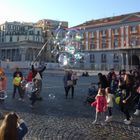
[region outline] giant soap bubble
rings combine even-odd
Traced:
[[[44,44],[39,53],[37,56],[37,57],[40,56],[40,55],[42,51],[45,47],[46,46],[48,46],[48,48],[47,48],[50,52],[52,57],[57,61],[55,62],[59,62],[59,65],[62,67],[68,66],[69,67],[73,67],[78,63],[79,63],[81,59],[83,59],[84,56],[81,49],[82,47],[82,37],[83,35],[80,29],[74,28],[66,28],[62,27],[62,26],[61,22],[56,30],[55,31],[54,29],[52,34],[52,30],[46,32],[50,32],[50,36],[51,37],[47,38],[47,42]]]
[[[72,67],[74,67],[75,63],[76,65],[76,60],[74,55],[70,53],[66,52],[64,52],[60,54],[58,58],[58,61],[61,67],[67,66]]]
[[[84,56],[82,52],[81,54],[81,41],[82,35],[79,29],[72,28],[68,29],[60,29],[60,28],[57,30],[56,37],[57,46],[58,44],[59,46],[56,52],[56,46],[55,49],[52,51],[55,55],[57,51],[57,56],[58,54],[59,53],[58,61],[61,67],[66,66],[72,67],[77,63],[81,60],[79,59],[83,59]],[[63,39],[62,37],[63,35]]]

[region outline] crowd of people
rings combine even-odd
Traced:
[[[88,95],[86,99],[85,103],[89,103],[93,108],[94,106],[96,110],[95,117],[95,121],[94,119],[93,124],[100,122],[103,124],[109,122],[113,119],[113,115],[114,101],[119,107],[121,112],[124,113],[125,117],[124,123],[128,125],[131,124],[133,118],[130,114],[130,110],[136,109],[134,113],[133,114],[137,116],[140,115],[140,73],[137,69],[126,72],[126,70],[121,70],[118,74],[113,70],[115,69],[111,69],[111,70],[107,75],[101,74],[103,73],[98,73],[98,78],[99,80],[97,86],[92,82],[88,90]],[[42,87],[42,74],[43,72],[46,68],[46,66],[42,67],[43,68],[35,69],[33,64],[32,66],[26,77],[24,77],[22,72],[21,72],[19,68],[16,68],[16,70],[13,74],[13,92],[12,97],[14,100],[17,95],[16,91],[17,93],[18,91],[19,100],[24,101],[25,89],[27,85],[27,83],[32,83],[32,88],[30,96],[31,104],[29,106],[33,108],[36,101],[40,99],[40,94]],[[0,127],[0,140],[9,140],[10,138],[14,138],[14,140],[22,140],[22,139],[28,131],[28,129],[24,121],[14,112],[10,112],[5,116],[3,121]],[[70,95],[70,90],[71,92],[71,97],[73,100],[74,96],[75,86],[77,85],[77,81],[79,78],[76,72],[71,70],[66,70],[63,79],[65,94],[65,98],[68,99]],[[2,102],[5,98],[5,92],[7,89],[7,78],[5,75],[4,71],[1,67],[0,70],[0,99]],[[117,98],[117,103],[116,101]]]
[[[34,68],[34,65],[32,65],[31,68],[27,74],[28,75],[23,75],[23,74],[18,67],[17,67],[13,73],[13,79],[12,84],[13,82],[13,88],[12,99],[15,99],[17,95],[19,97],[18,100],[23,101],[24,101],[25,97],[25,92],[30,92],[30,98],[31,102],[30,107],[32,107],[33,108],[35,103],[37,100],[41,100],[43,98],[40,95],[42,87],[42,74],[43,72],[46,68],[46,66],[44,66],[40,68]],[[0,68],[0,101],[4,101],[7,96],[6,94],[7,86],[7,78],[4,72],[4,69]],[[27,84],[28,83],[30,84]]]
[[[41,99],[40,92],[41,94],[42,82],[42,74],[45,69],[46,69],[46,65],[41,68],[35,69],[33,64],[32,66],[29,72],[28,72],[27,76],[23,76],[23,74],[18,67],[16,69],[13,74],[13,82],[12,80],[13,86],[13,90],[12,99],[15,99],[17,95],[19,97],[18,100],[23,101],[24,101],[24,98],[25,92],[30,92],[30,98],[31,102],[30,107],[33,108],[36,101]],[[27,134],[28,130],[27,126],[23,119],[21,119],[17,113],[13,112],[10,112],[4,116],[3,113],[0,113],[1,117],[3,120],[0,126],[0,140],[22,140],[26,134]],[[4,72],[4,69],[0,68],[0,102],[2,102],[2,104],[7,96],[6,92],[7,88],[7,78]],[[27,87],[25,86],[29,85],[27,83],[32,86]],[[27,91],[28,88],[30,88],[31,89]]]
[[[111,69],[111,71],[106,75],[101,74],[103,73],[98,73],[99,80],[98,85],[98,91],[95,97],[95,90],[93,94],[94,99],[91,104],[92,107],[93,105],[96,109],[96,115],[93,124],[95,124],[100,121],[102,122],[100,123],[111,121],[112,119],[112,115],[113,103],[116,101],[121,111],[122,112],[123,112],[126,118],[124,121],[125,124],[131,124],[133,118],[131,114],[130,116],[130,110],[136,109],[136,112],[135,110],[134,115],[140,115],[140,73],[137,69],[126,72],[126,70],[121,70],[117,75],[114,70],[115,69]],[[108,116],[107,114],[105,121],[104,119],[105,113],[108,109]],[[117,101],[115,100],[116,98],[117,100]]]

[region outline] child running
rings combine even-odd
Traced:
[[[107,122],[111,121],[112,117],[112,113],[113,103],[113,99],[115,98],[113,94],[112,95],[111,90],[108,86],[105,90],[106,94],[107,104],[108,112],[108,116],[106,116],[106,118],[105,122]]]
[[[92,123],[92,124],[96,124],[97,122],[101,122],[101,124],[105,124],[103,123],[105,114],[104,114],[107,108],[107,103],[105,90],[103,88],[99,88],[97,96],[95,97],[96,101],[91,104],[91,106],[95,106],[96,108],[96,112],[95,119]]]

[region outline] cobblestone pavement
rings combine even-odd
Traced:
[[[38,101],[35,105],[34,109],[29,108],[30,101],[26,95],[25,102],[18,101],[18,99],[11,99],[12,95],[11,76],[9,73],[8,84],[8,97],[5,101],[5,103],[0,105],[0,110],[4,113],[11,111],[16,111],[26,122],[28,126],[29,130],[28,134],[26,136],[25,140],[96,140],[94,139],[103,140],[140,140],[140,117],[134,117],[132,125],[126,125],[123,123],[124,117],[116,105],[114,108],[113,114],[114,116],[113,121],[104,125],[99,124],[93,125],[92,122],[94,119],[95,113],[95,109],[83,103],[86,97],[88,86],[91,82],[97,82],[97,77],[94,76],[90,77],[80,77],[77,85],[75,88],[75,94],[74,99],[69,98],[65,100],[64,94],[64,90],[62,80],[62,74],[57,75],[53,73],[54,74],[44,74],[42,96],[44,101]],[[17,97],[18,98],[18,94]]]

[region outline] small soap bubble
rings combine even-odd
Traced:
[[[52,100],[55,99],[55,96],[56,95],[52,94],[47,95],[50,97],[48,98]]]

